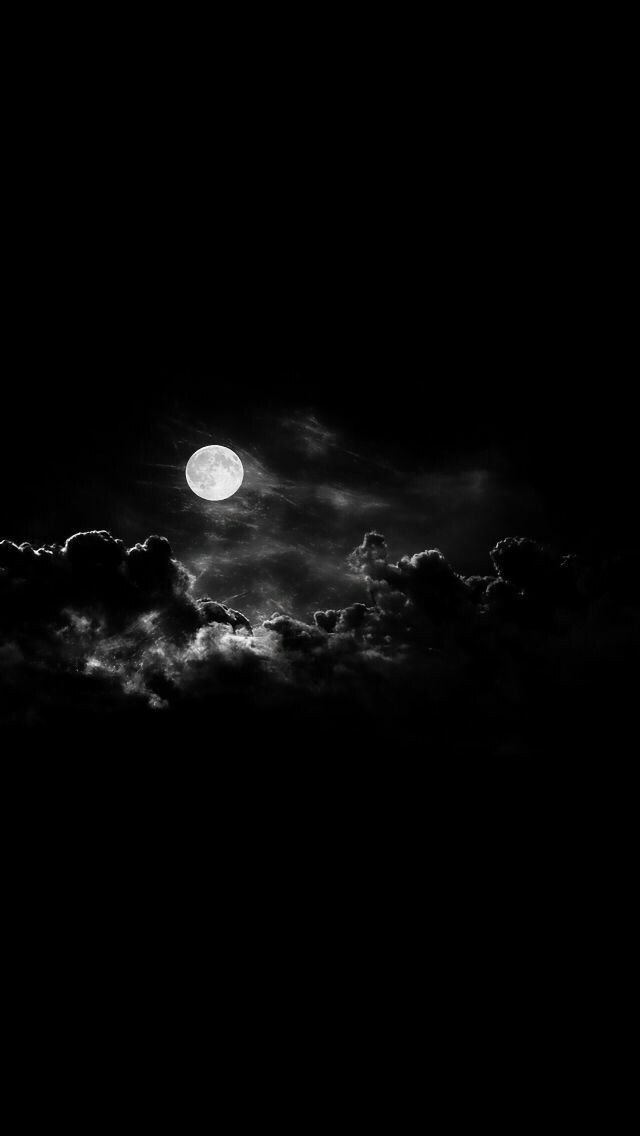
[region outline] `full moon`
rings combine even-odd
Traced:
[[[202,498],[212,501],[224,500],[236,493],[243,481],[244,472],[241,460],[231,449],[220,445],[210,445],[201,448],[192,455],[187,464],[185,473],[187,482],[192,491]]]

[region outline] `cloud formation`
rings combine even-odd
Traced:
[[[133,706],[141,714],[211,715],[211,722],[257,721],[283,724],[317,719],[317,729],[326,731],[333,720],[343,728],[394,730],[401,726],[412,737],[454,737],[463,748],[525,749],[533,736],[541,746],[540,727],[528,718],[536,703],[540,722],[549,720],[543,710],[593,686],[600,693],[620,679],[620,661],[637,657],[639,634],[637,566],[607,553],[596,564],[565,556],[521,536],[502,540],[490,552],[494,575],[466,577],[456,572],[439,549],[429,549],[391,561],[384,535],[370,530],[346,560],[362,599],[317,610],[309,623],[281,610],[254,627],[243,613],[212,598],[195,596],[193,577],[175,557],[168,539],[153,535],[130,547],[103,530],[74,534],[62,545],[33,546],[0,541],[0,718],[4,723],[42,725],[65,714],[126,715]],[[494,736],[499,721],[506,738]]]

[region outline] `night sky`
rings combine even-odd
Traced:
[[[253,755],[275,740],[282,752],[414,752],[428,743],[437,753],[516,757],[581,750],[586,735],[603,737],[622,724],[635,656],[636,424],[630,401],[629,295],[624,282],[626,176],[614,128],[593,109],[581,119],[562,114],[551,88],[511,100],[497,81],[487,85],[485,103],[463,93],[431,100],[427,131],[416,101],[394,116],[382,100],[368,119],[341,118],[341,130],[321,131],[323,101],[281,118],[277,138],[256,111],[244,132],[206,147],[195,118],[118,116],[108,99],[86,113],[70,98],[63,131],[39,103],[32,132],[16,133],[5,259],[0,527],[4,545],[2,722],[22,743],[63,737],[69,746],[100,733],[200,751],[209,715],[216,721],[217,751],[225,753],[224,733]],[[246,477],[238,495],[211,506],[190,492],[183,476],[189,455],[208,442],[229,445],[242,458]],[[364,564],[348,559],[371,532],[384,539],[383,595]],[[491,554],[506,538],[517,538],[527,569]],[[221,617],[223,609],[240,612],[254,630],[251,644]],[[197,668],[188,652],[203,627],[211,641]],[[105,532],[69,555],[69,537]],[[435,581],[405,579],[406,562]],[[115,112],[121,133],[105,130]]]
[[[213,28],[154,12],[138,30],[134,16],[27,13],[28,30],[5,37],[0,418],[0,770],[5,968],[9,1078],[23,1116],[36,1098],[52,1114],[123,1112],[118,1090],[139,1087],[145,1119],[175,1093],[179,1129],[202,1088],[216,1120],[235,1077],[234,1116],[252,1100],[305,1128],[348,1082],[360,1123],[371,1105],[394,1132],[436,1114],[439,1088],[448,1118],[463,1104],[516,1132],[536,1115],[576,1119],[581,1102],[611,1130],[626,1071],[630,983],[622,964],[632,938],[637,793],[634,786],[640,622],[637,468],[634,123],[621,15],[608,42],[605,15],[555,13],[466,11],[419,14],[310,12],[310,16],[242,11],[214,12]],[[190,454],[211,442],[231,447],[245,465],[240,492],[216,504],[193,495],[183,475]]]
[[[365,285],[347,311],[306,321],[298,303],[287,311],[291,339],[277,339],[276,316],[225,327],[238,349],[216,346],[214,321],[210,325],[181,298],[166,326],[154,304],[141,305],[135,329],[106,317],[100,303],[68,309],[60,299],[16,364],[3,456],[3,536],[8,543],[51,547],[64,583],[49,582],[5,552],[6,661],[9,684],[4,713],[11,727],[37,733],[79,717],[134,720],[134,729],[199,734],[205,713],[243,715],[252,737],[293,718],[301,729],[321,715],[321,732],[382,731],[383,746],[418,737],[430,718],[420,700],[433,698],[432,727],[447,752],[515,755],[543,751],[554,743],[551,721],[559,716],[562,741],[591,682],[578,658],[585,647],[608,699],[620,680],[616,663],[631,649],[635,628],[621,580],[632,573],[634,542],[628,510],[631,475],[630,419],[620,417],[615,380],[592,387],[612,331],[602,320],[594,332],[583,287],[566,307],[561,327],[540,326],[535,300],[544,283],[538,275],[515,300],[448,301],[446,314],[424,301],[424,323],[407,315],[408,291],[373,297]],[[97,538],[95,568],[68,568],[67,537],[97,529],[130,550],[153,533],[169,542],[167,554],[185,579],[176,593],[167,578],[133,576],[133,596],[111,592]],[[386,610],[368,570],[349,557],[370,532],[381,534],[390,567],[429,549],[438,550],[453,582],[467,580],[462,606],[435,582],[401,584],[393,602],[408,605],[409,617]],[[242,614],[254,629],[253,643],[232,666],[232,693],[217,673],[228,644],[211,643],[210,678],[182,661],[208,600]],[[205,502],[189,491],[183,472],[191,452],[208,443],[228,444],[244,461],[242,490],[225,502]],[[527,565],[503,576],[491,551],[508,537],[525,538],[520,555],[541,564],[539,580]],[[495,666],[494,686],[479,705],[466,706],[475,668]],[[508,601],[484,594],[492,579],[514,594]],[[320,613],[348,611],[335,630]],[[153,643],[178,654],[160,666]],[[239,647],[230,621],[219,625]],[[15,603],[28,604],[16,627]],[[515,690],[503,685],[516,665]],[[338,641],[350,659],[334,658]],[[568,368],[571,344],[582,343]],[[152,662],[162,673],[144,677]],[[607,604],[621,607],[609,621]],[[53,591],[39,607],[39,591]]]

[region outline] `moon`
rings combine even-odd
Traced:
[[[240,458],[229,448],[219,445],[208,445],[197,450],[189,459],[185,472],[187,482],[192,491],[200,497],[212,501],[224,500],[235,494],[242,484],[244,471]]]

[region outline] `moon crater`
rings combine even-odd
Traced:
[[[219,445],[209,445],[198,450],[190,457],[185,472],[187,483],[194,493],[205,500],[216,501],[223,500],[235,494],[242,484],[244,471],[240,458],[229,448]]]

